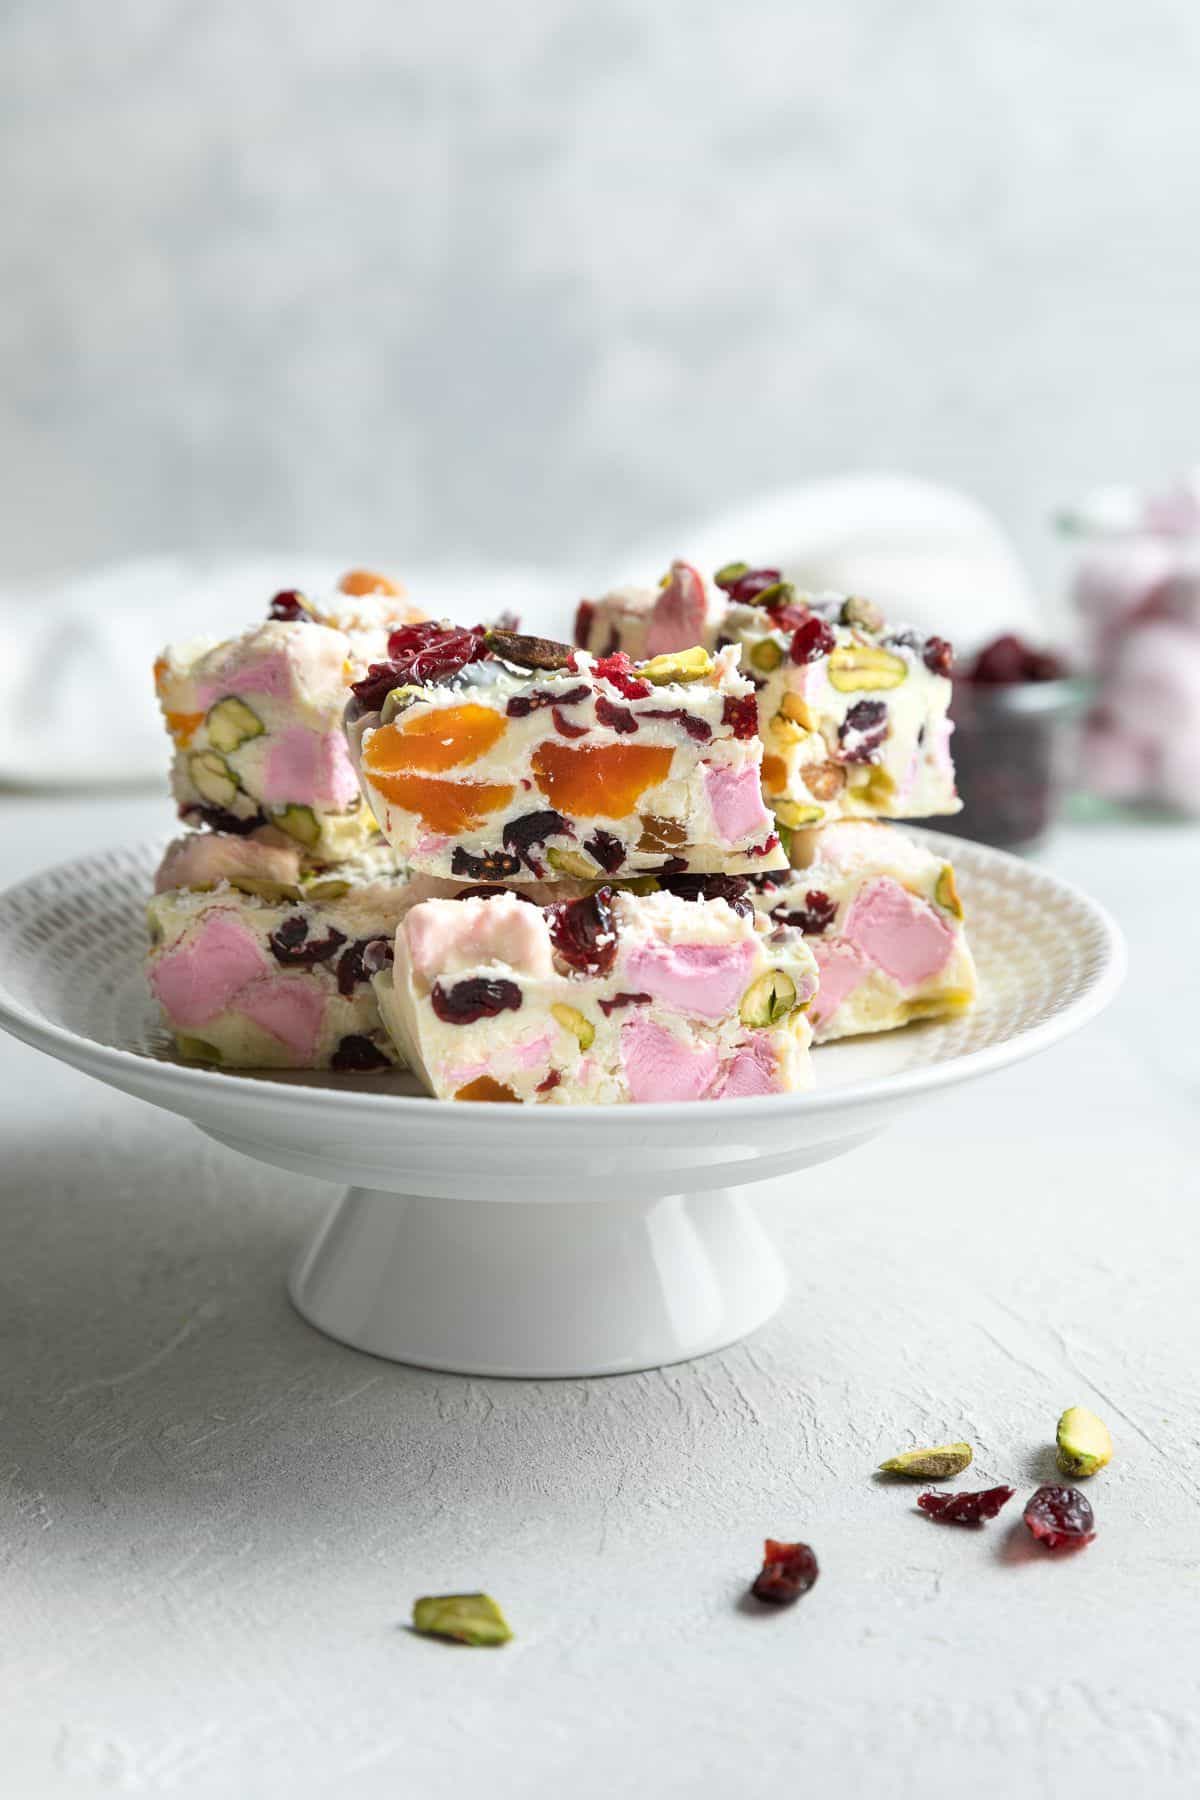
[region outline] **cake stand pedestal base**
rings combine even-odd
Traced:
[[[352,1186],[336,1205],[293,1270],[289,1293],[300,1314],[315,1327],[353,1347],[388,1359],[470,1375],[543,1378],[606,1375],[656,1367],[717,1350],[747,1335],[774,1314],[787,1291],[783,1266],[744,1196],[736,1188],[645,1200],[612,1198],[556,1204],[417,1197]]]

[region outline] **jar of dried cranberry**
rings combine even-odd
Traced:
[[[1053,652],[1035,650],[1010,633],[987,644],[955,679],[950,713],[955,723],[952,749],[963,810],[953,817],[931,821],[941,829],[1005,848],[1027,848],[1044,836],[1058,812],[1071,759],[1072,730],[1086,703],[1088,684],[1070,675],[1063,660]]]

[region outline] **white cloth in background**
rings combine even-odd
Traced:
[[[939,631],[966,649],[1007,628],[1037,637],[1045,632],[1032,589],[1007,539],[982,507],[952,490],[895,476],[823,481],[782,491],[634,548],[605,570],[444,563],[415,568],[400,556],[379,564],[404,582],[410,597],[432,613],[468,620],[514,610],[528,629],[567,637],[578,597],[626,581],[651,584],[674,557],[682,556],[706,571],[738,557],[781,569],[801,586],[870,594],[894,617]],[[160,556],[123,563],[48,585],[0,587],[0,781],[34,785],[110,785],[163,780],[166,747],[149,674],[154,657],[166,642],[231,634],[264,617],[269,597],[281,587],[327,590],[354,560],[282,552],[211,561]]]

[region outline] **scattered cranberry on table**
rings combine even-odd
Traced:
[[[809,1545],[801,1543],[791,1543],[766,1539],[763,1565],[750,1590],[755,1598],[770,1605],[789,1605],[815,1585],[819,1572],[816,1556]]]

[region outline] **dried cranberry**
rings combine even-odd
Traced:
[[[478,898],[489,899],[504,895],[509,895],[520,900],[535,905],[539,903],[530,895],[518,889],[502,885],[469,885],[461,890],[453,897],[459,900]]]
[[[766,1539],[763,1566],[750,1591],[758,1600],[774,1605],[791,1604],[814,1586],[819,1574],[817,1560],[810,1546],[802,1543],[789,1543]]]
[[[732,603],[770,606],[782,602],[794,592],[789,584],[783,583],[779,569],[763,568],[752,568],[742,563],[734,563],[721,568],[714,577],[715,583],[728,594]]]
[[[433,1010],[443,1022],[465,1025],[486,1017],[495,1017],[507,1010],[519,1010],[522,1004],[522,991],[515,982],[505,979],[474,977],[456,983],[448,989],[435,981],[431,995]]]
[[[288,622],[311,621],[311,611],[299,590],[284,590],[275,594],[270,603],[268,611],[268,619]]]
[[[810,613],[796,629],[792,638],[790,653],[792,661],[799,665],[810,663],[831,653],[836,646],[836,636],[828,622],[814,613]]]
[[[1051,1550],[1085,1546],[1095,1537],[1095,1520],[1090,1502],[1078,1489],[1049,1483],[1037,1489],[1024,1508],[1024,1521],[1031,1533]]]
[[[365,1035],[351,1034],[341,1039],[331,1058],[331,1065],[335,1070],[369,1072],[391,1067],[388,1059],[378,1047]]]
[[[522,862],[538,878],[544,873],[543,866],[531,853],[534,846],[542,844],[551,836],[574,836],[573,828],[563,816],[553,809],[543,809],[509,820],[503,828],[502,840],[506,848],[518,857],[518,868]]]
[[[574,970],[592,976],[608,974],[615,960],[617,947],[617,931],[612,912],[612,890],[605,887],[590,895],[571,901],[552,904],[546,911],[551,940],[557,954]]]
[[[922,653],[922,659],[926,667],[934,674],[945,677],[952,675],[954,660],[953,646],[941,636],[931,636],[926,640]]]
[[[588,698],[592,690],[587,686],[579,686],[561,694],[548,689],[511,696],[506,705],[506,716],[517,718],[526,717],[538,710],[563,707],[575,704]]]
[[[589,727],[573,723],[567,719],[560,708],[556,706],[552,710],[552,719],[555,730],[564,737],[570,739],[578,739],[588,735]]]
[[[731,592],[731,599],[738,603],[761,606],[769,609],[786,604],[794,594],[791,584],[783,581],[778,570],[762,569],[751,571],[739,581]]]
[[[641,716],[645,718],[653,718],[679,722],[688,735],[700,742],[708,742],[712,736],[712,728],[704,719],[681,708],[667,709],[645,710]]]
[[[625,652],[616,651],[597,660],[593,667],[593,674],[615,686],[626,699],[645,698],[653,692],[652,684],[638,678],[633,673],[633,663]]]
[[[541,1082],[536,1085],[535,1092],[544,1093],[551,1091],[559,1085],[562,1079],[560,1071],[552,1069]]]
[[[445,625],[432,619],[401,626],[391,632],[388,639],[388,656],[392,661],[412,664],[412,674],[406,678],[416,681],[435,680],[475,661],[488,660],[489,652],[485,643],[486,631],[482,625],[467,628]]]
[[[752,918],[754,909],[749,894],[749,885],[744,877],[719,874],[668,874],[659,877],[660,887],[673,894],[690,901],[724,900],[738,913]]]
[[[323,939],[308,939],[308,922],[303,915],[296,913],[286,918],[268,940],[272,953],[277,961],[284,965],[309,966],[328,960],[347,941],[345,935],[332,927]]]
[[[442,626],[433,620],[399,627],[388,638],[389,662],[370,665],[365,677],[350,686],[360,708],[365,711],[378,711],[393,687],[409,684],[420,685],[444,680],[470,663],[485,660],[490,656],[483,627],[457,628]]]
[[[583,847],[606,873],[613,874],[621,868],[625,860],[625,847],[621,840],[609,832],[598,830],[592,838],[585,841]]]
[[[880,700],[862,699],[851,706],[838,730],[841,761],[847,763],[864,763],[869,761],[888,736],[888,709],[886,703]]]
[[[574,641],[577,647],[587,649],[591,628],[595,613],[595,606],[591,601],[584,599],[579,602],[574,619]]]
[[[478,882],[500,882],[517,874],[521,867],[521,860],[519,856],[502,851],[490,851],[478,856],[468,852],[461,845],[455,847],[451,861],[451,871],[453,875],[471,878]]]
[[[746,857],[757,858],[773,853],[780,848],[780,839],[778,834],[772,833],[761,845],[748,847],[743,853]]]
[[[797,927],[806,935],[821,936],[836,917],[837,903],[821,890],[810,890],[805,894],[805,907],[792,909],[782,905],[771,912],[771,919],[777,923]]]
[[[536,711],[573,704],[588,697],[592,691],[589,687],[585,686],[569,690],[566,694],[559,694],[547,688],[524,694],[514,694],[508,700],[505,708],[507,716],[515,718],[527,717]]]
[[[596,700],[596,715],[598,722],[608,727],[617,733],[635,733],[638,729],[637,722],[632,712],[626,707],[620,706],[600,694]]]
[[[505,710],[508,717],[521,718],[529,716],[534,712],[555,705],[556,696],[546,691],[511,696],[507,701]]]
[[[247,817],[242,817],[220,808],[201,804],[189,804],[180,808],[180,817],[188,824],[201,824],[216,832],[241,836],[245,836],[268,824],[267,816],[259,810]]]
[[[611,1016],[612,1012],[633,1005],[651,1004],[653,998],[650,994],[642,992],[620,992],[608,999],[602,998],[597,1003],[605,1016]]]
[[[920,1495],[917,1501],[918,1507],[933,1518],[949,1523],[962,1524],[976,1524],[996,1517],[1002,1508],[1013,1498],[1015,1490],[1005,1485],[993,1489],[953,1494],[927,1492]]]
[[[355,940],[342,954],[337,965],[337,982],[339,993],[349,998],[359,984],[369,979],[393,961],[394,953],[392,941],[385,937]]]
[[[731,695],[725,697],[722,718],[724,724],[730,728],[735,738],[745,740],[755,738],[758,733],[758,708],[756,698],[752,695],[737,697]]]

